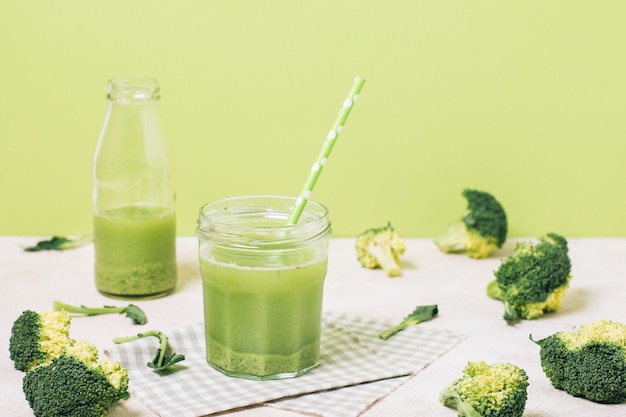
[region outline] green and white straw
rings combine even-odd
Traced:
[[[323,146],[316,160],[312,166],[306,182],[297,200],[288,220],[288,224],[297,224],[300,217],[306,205],[309,200],[314,187],[321,173],[338,138],[342,131],[348,117],[358,98],[360,92],[365,82],[365,80],[357,76],[354,80],[352,87],[347,97],[344,101],[339,111],[336,119],[323,144]]]

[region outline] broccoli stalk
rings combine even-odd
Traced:
[[[152,336],[157,337],[159,341],[159,346],[153,359],[147,363],[147,366],[157,371],[160,371],[165,369],[172,365],[185,359],[185,355],[173,353],[168,355],[166,354],[168,347],[168,337],[162,332],[158,330],[152,330],[130,336],[115,337],[112,341],[117,344],[124,343]]]
[[[444,406],[457,410],[459,417],[522,417],[527,399],[528,378],[526,372],[513,364],[507,363],[489,364],[481,362],[468,362],[463,371],[463,375],[442,390],[439,399]]]
[[[369,229],[358,235],[356,240],[357,258],[364,267],[372,269],[382,268],[389,277],[395,277],[401,275],[400,257],[405,251],[405,244],[395,231],[389,222],[386,226],[378,228]]]
[[[43,240],[36,243],[36,245],[24,248],[24,250],[28,252],[32,252],[48,250],[55,250],[59,251],[73,249],[90,243],[93,239],[93,235],[85,235],[79,237],[75,239],[71,239],[63,236],[54,236],[48,240]]]
[[[438,314],[438,305],[427,305],[425,306],[419,306],[415,308],[415,310],[408,315],[397,325],[383,331],[379,335],[380,339],[386,340],[397,333],[407,328],[429,320]]]
[[[110,306],[106,306],[98,308],[94,308],[83,306],[74,306],[55,300],[53,303],[53,309],[56,311],[66,311],[70,313],[84,314],[90,316],[106,314],[124,314],[131,319],[137,324],[143,325],[147,322],[147,318],[144,312],[140,308],[135,305],[131,304],[122,307]]]
[[[23,380],[23,392],[35,415],[39,417],[54,417],[58,416],[71,417],[104,417],[108,414],[111,407],[119,400],[125,400],[129,398],[128,387],[128,371],[118,362],[106,360],[99,361],[97,349],[93,344],[85,341],[76,341],[60,355],[47,364],[37,366],[28,371]]]
[[[393,250],[391,245],[385,245],[370,243],[368,246],[368,250],[371,255],[376,259],[378,263],[380,268],[384,270],[390,277],[395,277],[401,275],[401,268],[399,264],[394,256]]]
[[[461,220],[450,224],[445,234],[433,241],[443,253],[461,253],[466,252],[469,257],[477,259],[486,258],[497,249],[501,248],[506,239],[508,227],[506,214],[501,204],[488,192],[466,189],[461,194],[467,201],[467,206]]]
[[[540,360],[543,371],[554,387],[577,397],[581,397],[598,403],[617,404],[626,401],[626,325],[608,320],[600,320],[582,326],[572,332],[558,332],[538,341],[533,340],[531,334],[530,339],[540,346]]]
[[[562,236],[552,233],[548,233],[535,244],[528,242],[519,242],[513,254],[504,260],[494,273],[496,278],[487,285],[487,294],[490,298],[502,301],[504,305],[504,313],[503,317],[508,324],[513,324],[521,319],[535,319],[547,313],[556,311],[560,308],[571,278],[571,263],[568,253],[567,241]]]
[[[486,292],[488,297],[492,299],[502,301],[503,299],[503,291],[496,279],[488,283]]]

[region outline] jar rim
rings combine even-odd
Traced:
[[[296,203],[296,198],[292,197],[273,195],[248,195],[224,198],[204,204],[199,211],[197,233],[200,238],[209,238],[213,240],[236,242],[243,244],[255,244],[282,243],[309,240],[330,234],[330,223],[328,209],[323,205],[315,201],[308,201],[298,224],[287,224],[288,217]]]

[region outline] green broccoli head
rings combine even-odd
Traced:
[[[357,236],[356,242],[357,258],[364,267],[372,269],[382,268],[390,278],[401,275],[400,258],[405,251],[405,243],[396,232],[390,223],[383,227],[368,229]]]
[[[445,234],[434,241],[443,253],[466,253],[469,257],[477,259],[485,258],[503,245],[506,239],[508,227],[506,214],[502,206],[490,193],[465,188],[461,195],[467,200],[467,206],[460,221],[450,224]]]
[[[468,362],[461,377],[442,390],[440,394],[440,401],[443,405],[457,410],[460,417],[522,417],[527,399],[528,378],[526,372],[513,364],[508,363],[488,364],[480,360],[479,362]]]
[[[28,371],[23,380],[23,391],[28,402],[37,417],[51,417],[55,416],[76,417],[103,417],[107,415],[110,409],[117,401],[129,398],[128,387],[128,371],[117,362],[104,360],[98,362],[98,355],[97,348],[89,342],[83,341],[77,341],[60,355],[48,363],[37,366]]]
[[[495,280],[488,284],[487,293],[491,298],[501,300],[505,307],[504,319],[511,324],[520,319],[535,319],[547,313],[556,311],[560,308],[571,278],[571,263],[568,252],[568,247],[566,239],[559,235],[549,232],[535,243],[527,242],[519,242],[513,254],[504,260],[495,272]]]
[[[10,358],[14,363],[15,368],[22,371],[26,371],[40,364],[45,363],[60,355],[71,343],[69,333],[71,318],[67,312],[43,312],[39,313],[31,310],[26,310],[16,319],[12,327],[9,345]]]
[[[542,369],[554,387],[565,391],[571,395],[588,399],[595,402],[617,404],[626,401],[626,325],[606,320],[600,320],[580,327],[572,332],[559,332],[536,342],[540,347],[540,358]]]

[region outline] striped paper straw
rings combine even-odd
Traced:
[[[297,200],[288,220],[288,224],[297,224],[298,221],[306,205],[309,200],[313,189],[320,175],[337,140],[354,105],[358,98],[360,91],[364,84],[365,80],[357,76],[347,97],[344,101],[340,109],[336,119],[323,144],[323,146],[316,160],[312,166],[306,182]]]

